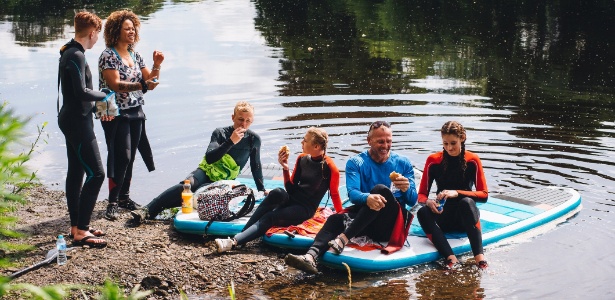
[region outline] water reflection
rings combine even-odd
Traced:
[[[163,7],[164,0],[138,0],[122,1],[116,0],[94,1],[90,4],[84,5],[80,2],[70,2],[54,0],[45,0],[43,5],[42,1],[16,0],[18,1],[3,1],[0,5],[0,16],[8,16],[12,26],[10,31],[14,36],[15,42],[21,46],[32,47],[44,47],[46,42],[64,38],[68,34],[64,31],[71,30],[75,11],[86,10],[94,12],[104,19],[113,11],[123,8],[129,8],[146,20],[150,14]]]
[[[309,276],[305,277],[299,274],[294,278],[266,282],[256,290],[246,287],[240,289],[239,294],[247,298],[257,298],[265,292],[267,299],[409,299],[412,295],[409,289],[408,281],[401,279],[395,279],[385,280],[376,284],[371,283],[360,276],[356,276],[350,285],[347,278],[340,272],[339,277],[323,276]]]
[[[425,271],[416,278],[415,287],[417,295],[416,299],[483,299],[488,297],[484,289],[480,287],[482,273],[474,269],[470,266],[465,265],[462,270],[453,271],[433,270]]]
[[[491,193],[549,185],[573,187],[582,193],[584,210],[562,227],[510,250],[487,249],[489,257],[503,262],[494,269],[515,269],[489,277],[464,279],[464,284],[455,286],[464,297],[535,298],[537,294],[604,298],[610,284],[610,266],[586,261],[587,257],[607,258],[614,232],[608,229],[613,220],[615,172],[612,149],[615,145],[613,53],[615,5],[608,1],[445,1],[364,0],[296,1],[290,0],[160,1],[113,0],[80,2],[13,0],[0,3],[0,37],[4,43],[0,51],[0,98],[28,108],[20,110],[50,122],[50,143],[39,155],[40,176],[56,184],[65,170],[65,147],[55,125],[55,91],[57,50],[72,30],[73,10],[87,8],[104,17],[118,8],[131,7],[144,20],[146,37],[138,49],[162,48],[169,55],[164,84],[152,97],[147,109],[158,169],[155,173],[135,170],[139,180],[131,195],[143,204],[161,191],[151,188],[181,179],[202,158],[203,146],[214,127],[229,121],[229,103],[248,98],[257,107],[254,128],[263,138],[262,163],[275,163],[280,144],[298,145],[305,128],[319,125],[328,131],[332,141],[327,152],[342,169],[348,157],[364,150],[368,125],[376,119],[385,119],[394,125],[394,150],[409,156],[419,169],[429,153],[442,149],[438,129],[446,120],[457,119],[468,129],[468,147],[481,156]],[[438,279],[446,289],[446,280],[427,271],[435,267],[431,265],[384,274],[354,277],[353,298],[374,289],[374,299],[393,290],[408,299],[442,294],[428,283]],[[292,282],[310,292],[316,285],[325,297],[350,297],[345,273],[333,273],[327,278]],[[291,290],[281,285],[253,291],[274,299]],[[578,262],[574,268],[587,278],[569,276],[569,264]],[[554,288],[536,281],[556,283],[582,291]],[[404,284],[387,284],[391,278],[409,278]],[[85,53],[94,62],[102,48]]]

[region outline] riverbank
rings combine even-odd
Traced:
[[[250,243],[240,250],[220,255],[216,254],[213,239],[206,237],[181,234],[173,229],[171,221],[151,221],[138,227],[131,227],[129,211],[123,210],[120,219],[110,222],[103,217],[107,202],[98,200],[92,219],[91,226],[105,231],[108,245],[105,249],[92,249],[85,247],[76,247],[70,251],[68,263],[64,266],[58,266],[55,262],[25,274],[12,282],[17,283],[27,283],[41,286],[57,284],[83,285],[84,287],[73,291],[72,295],[81,295],[82,290],[89,297],[99,294],[93,287],[102,286],[106,279],[111,279],[124,288],[127,294],[139,283],[142,288],[155,290],[149,299],[160,299],[175,298],[182,291],[190,295],[228,296],[228,285],[232,279],[236,286],[257,284],[274,279],[280,283],[297,276],[295,271],[288,273],[282,259],[284,254],[262,245],[257,241]],[[35,250],[31,251],[17,260],[18,266],[2,271],[2,275],[6,276],[18,270],[43,260],[47,252],[54,247],[57,235],[69,233],[69,222],[64,192],[52,190],[44,187],[38,187],[29,191],[26,199],[29,201],[13,214],[19,218],[16,230],[25,233],[28,237],[12,241],[34,246]]]

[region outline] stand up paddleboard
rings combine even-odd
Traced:
[[[483,235],[483,245],[486,246],[520,234],[535,235],[542,233],[538,229],[556,225],[571,217],[581,209],[581,195],[571,188],[548,187],[544,188],[536,188],[508,193],[490,197],[486,203],[477,203],[480,210],[481,224]],[[324,254],[319,263],[333,268],[346,269],[341,263],[346,263],[352,271],[363,272],[378,272],[389,271],[435,261],[441,258],[433,245],[426,237],[416,218],[414,219],[406,245],[400,250],[388,255],[382,254],[379,249],[367,247],[366,251],[348,245],[339,256],[330,251]],[[314,238],[297,235],[293,238],[283,234],[274,234],[269,237],[264,237],[264,242],[273,246],[298,249],[307,249],[311,244]],[[446,234],[455,255],[471,252],[470,243],[465,233]]]
[[[174,228],[180,232],[190,234],[227,236],[232,237],[242,230],[252,214],[265,197],[262,192],[256,193],[256,186],[254,182],[250,168],[247,166],[235,180],[240,184],[245,184],[255,191],[256,201],[254,210],[246,216],[232,221],[213,221],[205,233],[205,229],[210,220],[200,220],[195,207],[192,213],[183,214],[180,210],[174,218]],[[263,166],[264,188],[269,191],[276,188],[284,188],[283,174],[281,166],[272,164]],[[321,201],[320,206],[333,206],[332,202],[327,192]],[[231,204],[231,211],[237,211],[242,204],[242,202],[234,203],[235,199]],[[346,190],[345,186],[340,186],[339,190],[342,197],[346,197]],[[233,209],[234,205],[238,209]]]

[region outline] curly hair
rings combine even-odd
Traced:
[[[461,152],[458,158],[460,161],[463,176],[465,176],[465,171],[467,168],[467,163],[465,159],[465,151],[466,131],[464,127],[459,123],[455,121],[448,121],[442,126],[441,131],[441,135],[449,135],[447,134],[453,135],[457,137],[461,140]],[[445,173],[448,165],[448,159],[452,159],[445,150],[444,152],[444,159],[442,163],[443,167],[443,174]]]
[[[131,20],[135,29],[135,35],[134,44],[129,44],[129,50],[133,50],[135,45],[139,40],[139,36],[140,20],[136,14],[129,10],[120,10],[114,12],[110,14],[106,21],[104,28],[104,33],[105,45],[109,48],[113,47],[117,44],[121,34],[122,26],[125,20]]]
[[[94,28],[98,31],[100,31],[102,27],[102,20],[96,15],[90,12],[85,11],[81,11],[76,14],[74,18],[74,23],[75,31],[77,35],[85,35],[89,34],[88,29],[90,28]]]

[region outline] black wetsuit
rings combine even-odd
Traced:
[[[59,127],[65,136],[68,161],[68,169],[66,179],[66,194],[71,226],[76,226],[81,230],[88,230],[91,217],[100,189],[104,181],[105,175],[93,126],[93,109],[96,101],[103,100],[107,94],[92,90],[92,78],[90,70],[85,58],[83,46],[73,39],[61,48],[60,52],[59,73],[63,98],[63,104],[58,116]],[[86,174],[85,184],[83,178]]]
[[[249,159],[252,173],[256,186],[259,191],[265,191],[263,180],[262,167],[260,160],[260,154],[261,140],[258,134],[249,129],[245,132],[244,136],[237,144],[233,144],[230,138],[234,130],[233,126],[219,127],[212,133],[210,143],[207,148],[205,158],[208,163],[212,164],[221,159],[225,154],[229,154],[242,170]],[[170,187],[146,205],[149,214],[148,218],[153,219],[161,212],[165,209],[181,206],[182,202],[181,194],[183,189],[183,181]],[[197,168],[185,178],[190,180],[191,185],[191,189],[194,193],[198,188],[213,182],[201,168]]]

